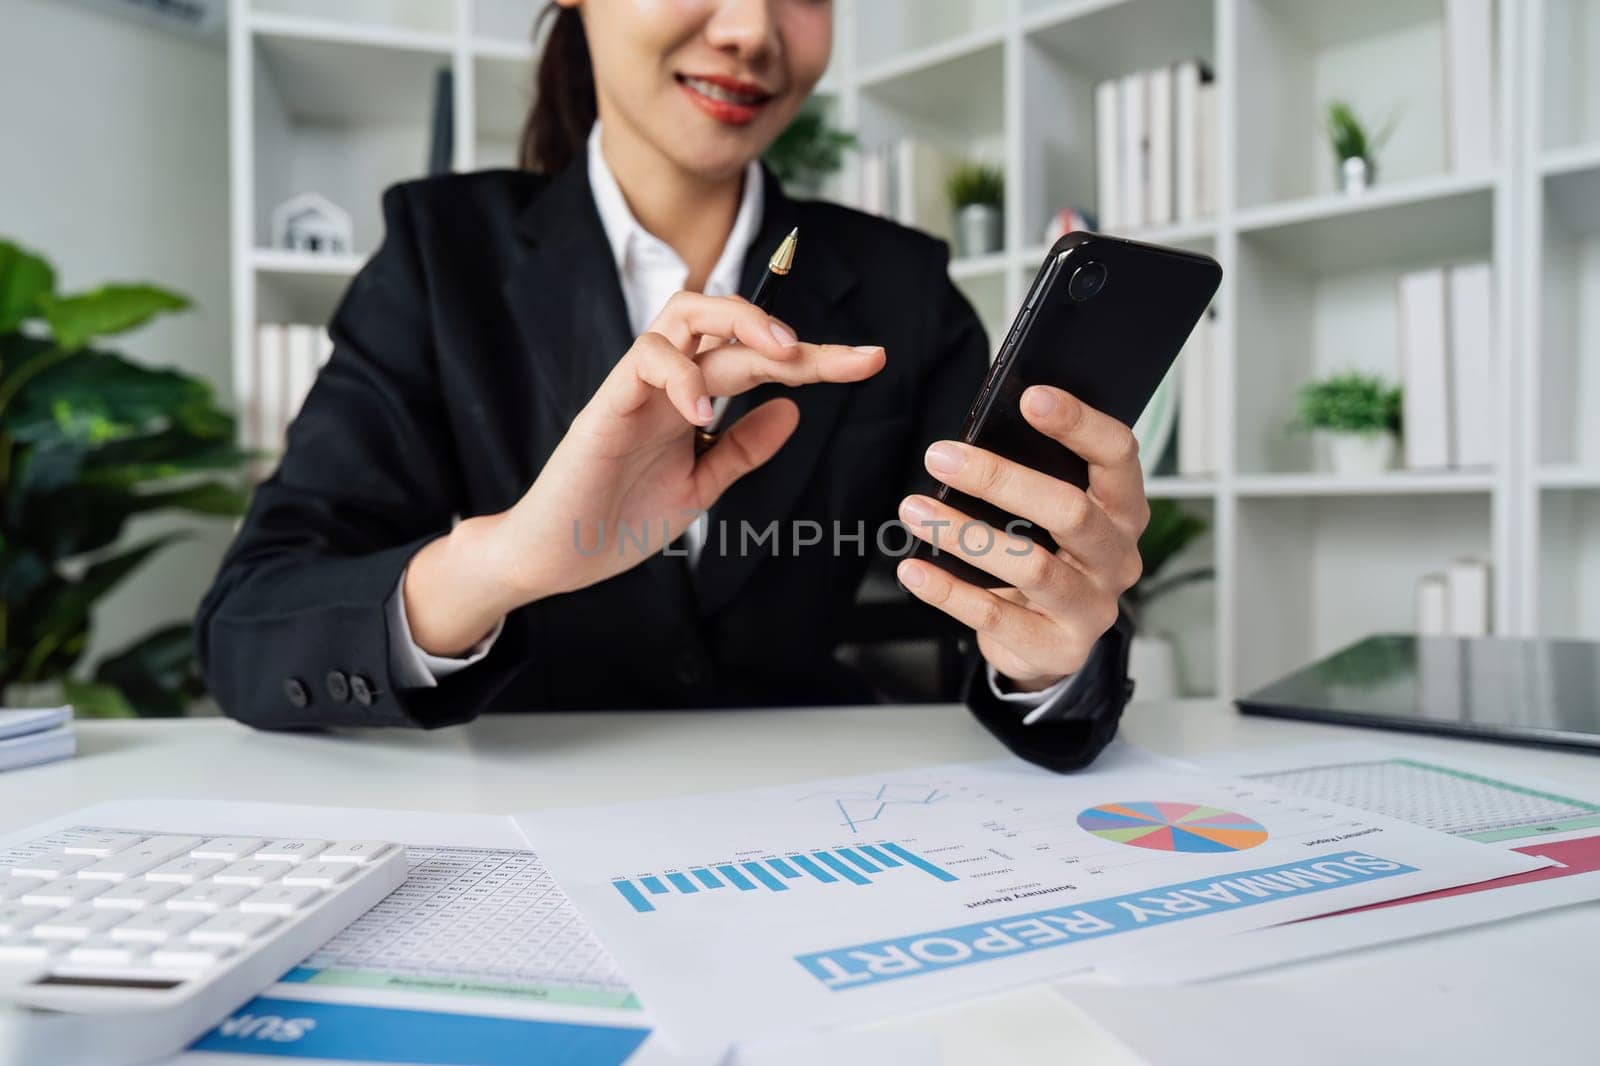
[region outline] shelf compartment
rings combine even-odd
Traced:
[[[1218,689],[1217,667],[1218,603],[1216,578],[1179,585],[1142,607],[1139,622],[1141,634],[1166,636],[1172,640],[1176,649],[1179,696],[1187,697],[1211,697]],[[1152,584],[1203,568],[1217,569],[1216,508],[1212,499],[1199,496],[1177,498],[1179,509],[1204,520],[1206,531],[1164,565],[1152,580]],[[1138,698],[1151,698],[1147,685],[1145,691],[1137,693]]]
[[[363,260],[358,257],[339,256],[318,257],[272,250],[258,250],[254,255],[257,321],[323,325],[329,321]]]
[[[1595,0],[1545,0],[1540,7],[1543,22],[1541,68],[1543,108],[1540,145],[1548,150],[1600,142],[1600,47],[1600,3]]]
[[[1003,143],[1004,112],[1003,93],[1004,48],[1000,37],[987,35],[973,48],[965,48],[907,67],[897,65],[861,77],[861,133],[864,144],[876,144],[909,133],[952,148],[968,147],[975,141],[989,140],[997,147]]]
[[[1235,491],[1242,498],[1279,498],[1344,497],[1479,494],[1493,492],[1497,483],[1493,474],[1474,472],[1415,472],[1398,470],[1370,477],[1344,477],[1327,474],[1245,475],[1236,478]]]
[[[1541,234],[1541,263],[1540,375],[1539,461],[1546,464],[1577,464],[1600,467],[1600,421],[1594,414],[1600,401],[1600,169],[1568,171],[1543,179],[1544,216]]]
[[[534,91],[534,69],[530,58],[512,54],[507,56],[475,55],[472,61],[474,73],[474,146],[473,165],[475,169],[516,167],[522,129],[532,104]]]
[[[1377,179],[1384,183],[1442,174],[1447,170],[1443,15],[1442,0],[1239,0],[1237,23],[1239,65],[1235,120],[1239,164],[1235,168],[1238,202],[1248,207],[1334,191],[1336,163],[1327,144],[1322,117],[1328,101],[1348,100],[1370,128],[1398,116],[1394,136],[1379,154]]]
[[[1235,613],[1238,691],[1247,692],[1371,633],[1415,631],[1415,584],[1422,575],[1444,569],[1452,560],[1464,557],[1492,559],[1491,502],[1487,495],[1394,496],[1385,497],[1241,499],[1237,510],[1233,568],[1237,588]]]
[[[957,287],[973,306],[985,330],[989,344],[991,362],[995,355],[1009,325],[1010,306],[1006,271],[967,275],[955,278]]]
[[[1000,38],[1008,0],[867,0],[855,6],[855,32],[863,82],[937,63],[952,54],[984,46]]]
[[[414,47],[425,47],[421,42],[445,40],[454,32],[455,8],[453,3],[442,3],[432,0],[346,0],[332,5],[323,0],[250,0],[249,9],[252,24],[258,26],[298,27],[303,34],[351,37],[398,46],[395,42],[411,40]]]

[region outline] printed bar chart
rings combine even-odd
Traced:
[[[612,878],[612,885],[635,912],[646,913],[658,909],[650,897],[699,894],[704,891],[730,887],[740,892],[782,893],[807,885],[833,885],[870,886],[876,877],[893,876],[895,871],[916,870],[944,883],[959,880],[955,875],[898,843],[888,842],[875,845],[858,845],[698,867],[681,871]]]

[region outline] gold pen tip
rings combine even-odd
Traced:
[[[794,227],[782,241],[769,260],[769,272],[785,275],[791,270],[798,241],[798,227]]]

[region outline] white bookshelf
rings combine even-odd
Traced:
[[[1497,632],[1600,636],[1600,416],[1600,281],[1600,0],[1497,0],[1496,164],[1486,173],[1452,173],[1447,164],[1442,0],[839,0],[834,62],[820,90],[834,119],[870,145],[907,135],[1005,167],[1008,199],[1004,251],[951,265],[994,337],[1002,330],[1043,254],[1044,224],[1061,206],[1096,204],[1092,87],[1102,79],[1200,57],[1216,71],[1221,103],[1220,201],[1215,217],[1129,235],[1206,251],[1225,265],[1216,334],[1223,442],[1216,476],[1150,478],[1148,490],[1205,516],[1212,529],[1178,564],[1211,562],[1218,580],[1182,589],[1152,612],[1151,623],[1177,636],[1182,670],[1191,690],[1234,695],[1367,632],[1411,628],[1414,580],[1464,554],[1491,560]],[[422,173],[434,71],[455,70],[456,168],[510,164],[531,81],[530,4],[521,0],[232,0],[235,361],[240,366],[256,321],[295,313],[320,322],[380,235],[377,197],[387,183]],[[1311,440],[1287,431],[1296,389],[1311,379],[1354,366],[1398,377],[1395,278],[1408,269],[1475,260],[1494,263],[1496,346],[1506,373],[1495,392],[1502,433],[1491,468],[1344,480],[1326,473]],[[357,255],[326,262],[264,249],[266,211],[282,198],[309,188],[323,192],[355,214]],[[1319,121],[1321,103],[1337,95],[1371,120],[1400,115],[1371,191],[1354,199],[1338,193]],[[854,156],[829,190],[848,201],[859,184]]]

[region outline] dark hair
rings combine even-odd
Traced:
[[[553,175],[584,150],[585,141],[598,114],[591,58],[579,9],[548,3],[535,23],[534,36],[536,41],[548,21],[549,25],[534,81],[534,103],[524,124],[518,154],[520,168]]]

